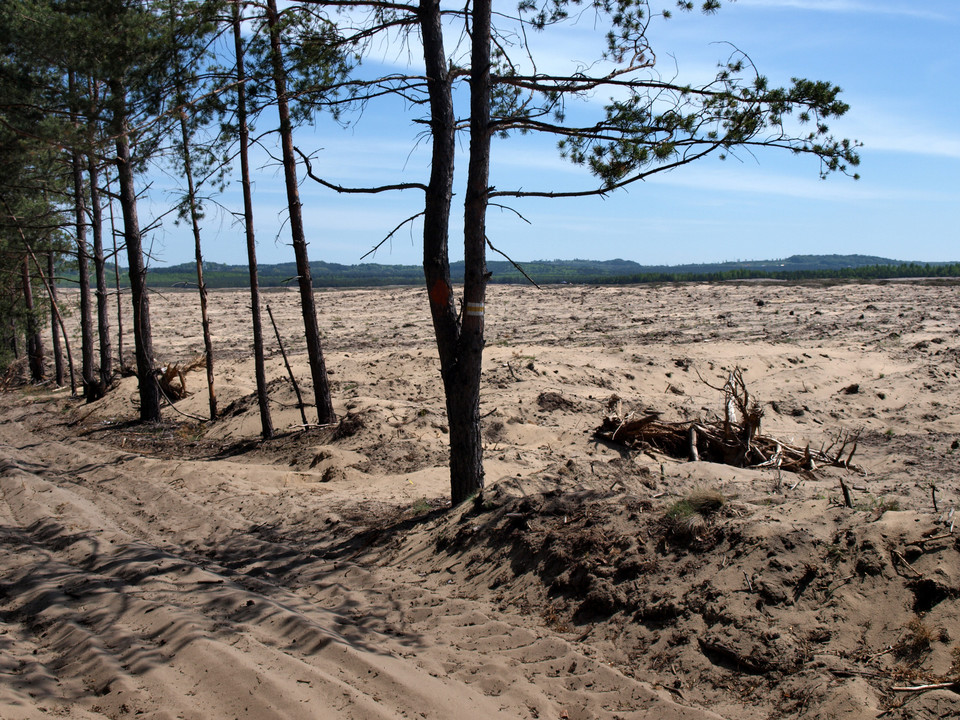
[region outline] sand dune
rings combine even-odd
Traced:
[[[483,406],[488,489],[477,502],[449,510],[444,406],[422,289],[324,291],[318,295],[331,384],[346,430],[304,429],[275,344],[270,342],[271,401],[280,438],[259,443],[245,293],[211,292],[220,419],[207,424],[204,373],[188,374],[188,396],[153,427],[136,424],[136,379],[124,377],[106,398],[87,406],[62,391],[34,390],[0,395],[0,718],[148,718],[934,718],[960,716],[958,686],[908,693],[893,688],[960,679],[960,534],[953,529],[960,471],[960,309],[956,284],[840,284],[491,288]],[[737,365],[764,409],[763,432],[792,445],[828,446],[843,430],[860,434],[852,469],[827,467],[800,474],[679,459],[605,443],[592,435],[612,405],[660,412],[665,420],[709,419],[722,413],[722,399],[713,388]],[[202,349],[195,296],[174,291],[152,299],[159,362],[188,361]],[[294,292],[267,293],[301,383],[309,384]],[[720,491],[723,505],[682,534],[670,518],[677,501],[705,488]],[[851,489],[853,508],[843,506],[840,480]]]

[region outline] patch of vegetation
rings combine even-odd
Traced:
[[[414,516],[419,516],[431,512],[434,508],[430,501],[426,497],[422,497],[413,503],[408,509],[410,514]]]
[[[677,541],[688,542],[702,538],[710,526],[710,518],[720,510],[726,502],[724,495],[716,488],[695,488],[685,497],[675,502],[667,510],[664,517],[670,537]]]
[[[902,509],[898,500],[894,498],[876,497],[871,495],[863,502],[855,505],[855,509],[870,512],[876,520],[888,511],[898,511]]]
[[[951,653],[952,664],[950,670],[950,676],[956,678],[960,681],[960,645],[957,645],[952,648]]]
[[[931,646],[937,635],[920,617],[916,617],[907,623],[904,633],[893,647],[893,655],[902,661],[918,665],[930,650]]]

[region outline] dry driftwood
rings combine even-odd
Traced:
[[[612,411],[594,433],[595,437],[638,450],[659,452],[675,458],[698,459],[744,467],[773,467],[792,472],[811,471],[822,465],[852,468],[851,461],[857,447],[858,433],[842,433],[828,446],[819,450],[791,445],[761,434],[762,407],[749,396],[740,368],[736,368],[722,387],[713,387],[724,394],[724,418],[707,421],[685,421],[671,422],[660,420],[660,412],[631,413],[623,414],[622,403],[617,401]]]

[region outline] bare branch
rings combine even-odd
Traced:
[[[339,193],[346,194],[375,194],[387,191],[396,190],[418,189],[423,191],[427,191],[427,186],[421,183],[401,183],[377,187],[359,188],[350,188],[333,184],[317,176],[313,173],[311,161],[300,149],[294,146],[294,150],[298,153],[305,163],[307,170],[307,175],[316,182]]]
[[[490,249],[502,256],[516,269],[533,285],[539,289],[542,289],[525,271],[519,264],[492,244],[492,243],[487,236],[485,240]]]
[[[406,219],[398,225],[385,237],[370,250],[359,259],[362,260],[374,253],[396,233],[405,225],[424,215],[422,211]]]

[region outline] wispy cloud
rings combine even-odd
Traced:
[[[952,127],[944,128],[935,118],[931,121],[923,119],[924,107],[905,105],[902,100],[897,110],[891,110],[891,103],[873,98],[850,98],[852,108],[849,117],[843,119],[842,135],[856,139],[863,143],[862,155],[874,152],[891,152],[950,159],[960,159],[960,135]]]
[[[652,185],[672,186],[708,190],[715,193],[734,194],[741,196],[776,196],[834,202],[892,200],[904,200],[903,188],[883,188],[839,177],[824,181],[817,178],[742,169],[738,170],[728,167],[690,169],[685,172],[667,173],[652,177],[648,182]],[[930,193],[917,191],[917,198],[930,199]]]
[[[913,17],[934,20],[943,20],[950,19],[948,15],[925,8],[918,7],[911,3],[902,2],[888,3],[874,1],[868,2],[862,0],[738,0],[738,5],[768,8],[788,8],[818,12],[886,15]]]
[[[874,133],[867,132],[858,138],[864,143],[864,152],[879,151],[903,153],[955,159],[960,159],[960,138],[921,132],[897,132],[885,133],[881,131]]]

